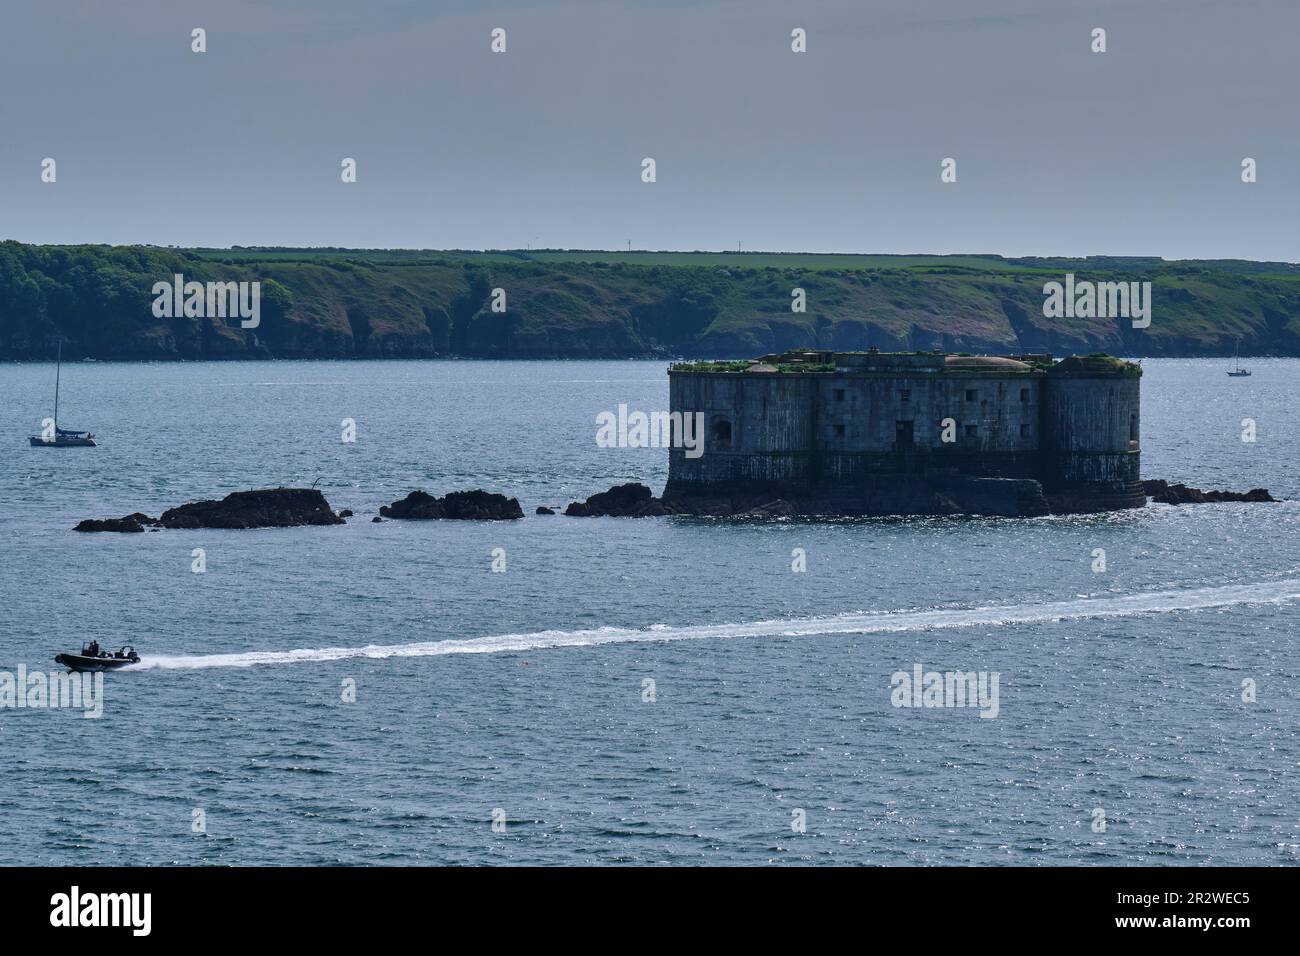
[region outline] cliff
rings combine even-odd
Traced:
[[[498,253],[274,249],[188,250],[141,246],[38,246],[0,242],[0,359],[49,359],[56,334],[65,337],[65,355],[103,359],[382,358],[459,357],[500,358],[740,357],[803,348],[961,351],[999,354],[1033,352],[1179,356],[1230,355],[1239,338],[1242,355],[1300,355],[1300,268],[1288,264],[1229,261],[1172,263],[1156,259],[1005,259],[994,256],[826,256],[791,254],[512,252]],[[261,322],[254,331],[214,318],[154,318],[151,286],[178,273],[193,281],[258,281],[262,283]],[[1062,280],[1066,272],[1094,281],[1151,281],[1153,304],[1151,327],[1135,331],[1127,318],[1045,318],[1043,283]],[[506,290],[506,312],[491,310],[492,289]],[[791,311],[791,291],[805,290],[806,312]]]

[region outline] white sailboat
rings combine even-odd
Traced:
[[[1250,371],[1240,366],[1239,359],[1239,349],[1240,341],[1238,338],[1234,362],[1234,370],[1227,371],[1227,375],[1231,377],[1243,377],[1252,375]]]
[[[59,427],[58,421],[59,390],[61,374],[61,339],[60,337],[56,370],[56,384],[54,410],[54,416],[51,421],[51,427],[38,436],[29,436],[31,447],[96,447],[94,436],[88,431],[66,430]]]

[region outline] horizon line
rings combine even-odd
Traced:
[[[194,251],[250,252],[271,251],[406,252],[440,254],[485,254],[596,253],[618,255],[776,256],[926,258],[969,258],[1005,260],[1096,260],[1142,261],[1151,260],[1168,263],[1215,262],[1236,262],[1300,266],[1300,261],[1285,259],[1252,259],[1233,256],[1213,257],[1167,257],[1157,254],[1130,255],[1103,253],[1091,253],[1084,255],[1056,254],[1036,254],[1014,255],[992,252],[885,252],[773,250],[767,249],[627,249],[600,247],[495,247],[475,248],[453,247],[304,245],[262,244],[225,246],[208,245],[163,244],[144,242],[119,243],[90,241],[74,242],[31,242],[13,238],[6,238],[0,241],[35,247],[65,247],[86,246],[116,248],[132,247]]]

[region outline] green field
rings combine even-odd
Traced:
[[[1265,274],[1300,278],[1300,265],[1281,262],[1255,262],[1247,260],[1164,260],[1156,257],[1008,258],[996,255],[926,255],[772,252],[702,252],[622,250],[439,250],[236,247],[232,249],[186,249],[208,260],[245,262],[350,260],[376,263],[462,261],[490,264],[515,262],[624,264],[648,266],[698,266],[759,269],[763,268],[823,270],[939,268],[1011,273],[1040,272],[1055,274],[1071,269],[1103,268],[1112,271],[1132,272],[1173,267],[1197,267],[1241,274]]]

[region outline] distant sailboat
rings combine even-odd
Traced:
[[[1227,375],[1231,377],[1243,377],[1252,375],[1250,371],[1240,366],[1239,359],[1239,349],[1240,341],[1238,338],[1234,362],[1234,370],[1228,371]]]
[[[56,370],[56,383],[53,425],[53,433],[48,435],[30,436],[29,440],[32,447],[96,447],[93,434],[89,432],[61,429],[58,425],[59,390],[61,374],[61,339],[60,337]]]

